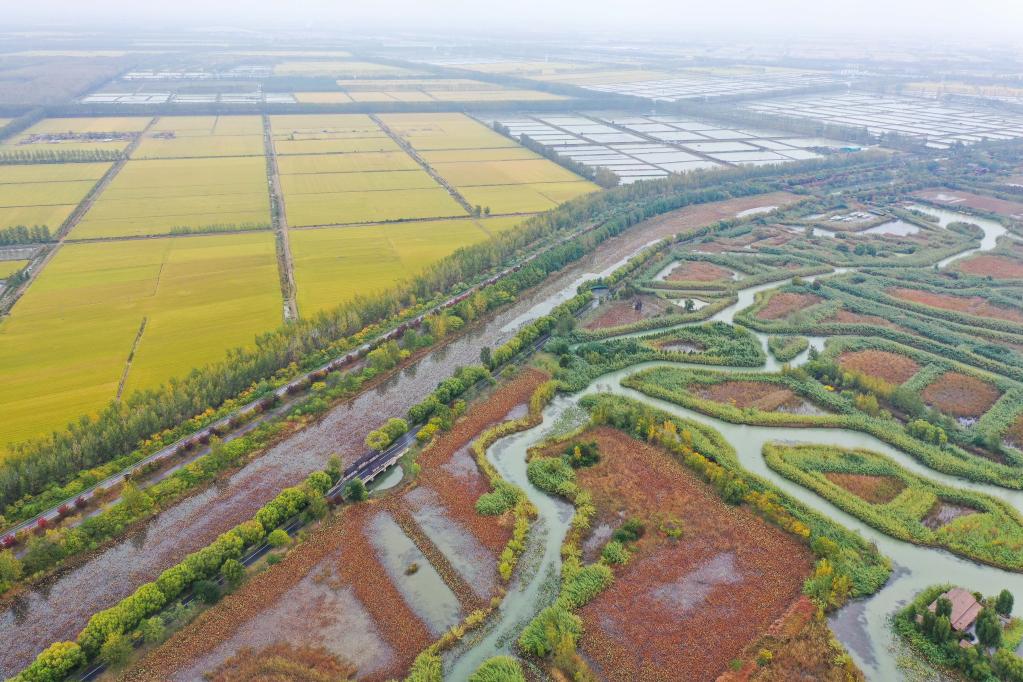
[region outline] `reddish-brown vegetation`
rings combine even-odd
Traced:
[[[579,612],[585,623],[580,652],[606,680],[708,680],[714,678],[799,597],[802,581],[812,568],[809,550],[793,538],[744,509],[724,504],[713,489],[693,477],[664,451],[609,428],[596,428],[582,435],[585,440],[597,440],[602,457],[596,466],[578,471],[580,486],[591,492],[598,511],[594,524],[617,526],[626,518],[637,518],[645,524],[646,534],[633,546],[634,558],[617,572],[615,583]],[[661,530],[666,524],[683,526],[683,536],[674,540]]]
[[[583,325],[585,329],[592,330],[611,328],[633,323],[658,315],[673,304],[657,297],[644,295],[625,299],[616,299],[601,305],[595,312],[595,316]],[[635,309],[638,302],[640,306],[640,310]]]
[[[1023,218],[1023,203],[1011,201],[960,191],[941,188],[921,191],[915,195],[926,200],[953,206],[963,206],[1004,216],[1018,219]]]
[[[779,292],[770,297],[769,301],[757,314],[757,319],[774,320],[786,317],[790,314],[821,302],[823,299],[813,294],[786,292]]]
[[[787,192],[774,192],[765,194],[739,197],[722,201],[689,206],[646,221],[645,225],[656,229],[660,236],[671,236],[709,225],[719,220],[735,218],[740,213],[753,209],[771,207],[784,207],[804,200],[804,198]]]
[[[876,316],[858,313],[842,308],[836,312],[821,321],[824,323],[861,324],[892,328],[899,328],[897,325],[886,319]]]
[[[982,254],[960,261],[957,266],[960,271],[968,274],[980,276],[989,276],[999,279],[1023,279],[1023,262],[999,255]]]
[[[750,644],[739,659],[744,663],[740,671],[729,671],[718,677],[716,682],[745,682],[751,680],[762,682],[790,682],[794,680],[832,682],[858,682],[864,679],[863,673],[850,662],[836,660],[836,652],[830,643],[833,635],[825,620],[817,615],[817,607],[804,595],[794,603],[785,614],[773,623],[765,634]],[[758,665],[757,658],[763,649],[771,652],[772,659],[768,665]]]
[[[720,383],[708,384],[698,384],[691,386],[690,390],[703,398],[717,402],[734,405],[738,407],[752,407],[766,411],[773,411],[783,407],[797,407],[804,401],[788,388],[767,382],[745,381],[725,381]]]
[[[669,281],[693,281],[706,282],[724,280],[730,280],[733,274],[730,270],[705,261],[682,261],[665,277]]]
[[[886,351],[870,350],[844,352],[838,356],[838,363],[843,369],[860,373],[881,379],[896,386],[902,384],[918,372],[921,366],[913,360],[903,355]]]
[[[960,296],[945,294],[940,294],[922,290],[901,288],[890,288],[887,293],[899,299],[913,302],[936,308],[960,312],[976,316],[993,318],[1023,323],[1023,311],[992,304],[981,296]]]
[[[897,478],[891,476],[830,472],[823,475],[831,482],[845,489],[864,500],[873,504],[885,504],[893,500],[905,488],[905,484]]]
[[[924,401],[947,414],[958,417],[979,417],[997,401],[1001,394],[995,386],[974,377],[955,372],[948,372],[926,387],[920,394]]]
[[[482,494],[489,491],[489,483],[476,466],[468,446],[482,431],[504,419],[513,408],[527,403],[533,391],[550,377],[539,370],[527,369],[484,400],[475,402],[464,417],[459,420],[449,432],[439,434],[433,443],[422,452],[417,461],[421,466],[419,485],[427,486],[435,492],[451,518],[466,528],[489,549],[498,554],[511,536],[510,519],[480,516],[475,511],[475,501]]]
[[[257,574],[141,660],[124,678],[132,680],[166,680],[215,651],[242,627],[288,595],[289,591],[315,569],[325,569],[336,575],[337,587],[350,586],[395,655],[385,668],[372,675],[368,679],[386,679],[405,670],[419,651],[432,641],[427,627],[406,604],[378,561],[373,547],[366,537],[365,521],[380,509],[380,504],[365,503],[345,510],[343,514],[317,529],[307,541],[298,545],[274,568]],[[281,642],[290,637],[299,645],[307,642],[308,632],[289,627],[280,629]],[[311,610],[305,614],[307,628],[316,628],[317,615]],[[337,554],[342,546],[344,550],[343,560]]]
[[[280,682],[284,680],[293,680],[299,682],[348,682],[356,673],[355,667],[336,658],[321,647],[295,646],[285,643],[275,643],[257,651],[247,646],[207,676],[210,682]]]

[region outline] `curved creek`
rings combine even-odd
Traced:
[[[967,481],[932,470],[905,453],[866,433],[840,428],[804,428],[737,425],[651,397],[620,385],[624,378],[645,368],[663,366],[745,372],[777,372],[782,366],[767,351],[767,335],[755,332],[768,357],[763,368],[714,367],[696,363],[644,362],[597,378],[586,389],[570,396],[559,396],[544,411],[541,425],[498,441],[487,452],[487,457],[506,479],[520,486],[538,509],[538,518],[522,566],[498,612],[498,616],[479,641],[458,652],[445,663],[445,678],[465,680],[478,665],[491,656],[512,652],[517,635],[532,616],[553,600],[561,565],[560,548],[568,529],[573,508],[532,486],[526,476],[526,454],[529,447],[541,443],[551,432],[551,427],[584,396],[599,393],[622,395],[666,412],[716,429],[732,445],[742,466],[802,502],[876,544],[880,552],[891,560],[893,569],[890,579],[877,594],[851,602],[830,616],[830,625],[869,680],[887,681],[901,678],[895,636],[888,623],[891,616],[924,588],[943,581],[987,593],[1005,588],[1023,597],[1023,574],[972,562],[941,549],[918,546],[892,538],[853,517],[821,497],[771,470],[762,457],[763,446],[770,442],[804,443],[868,449],[885,455],[910,472],[936,482],[989,495],[1023,512],[1023,492]],[[994,247],[1006,229],[997,222],[928,207],[919,207],[940,217],[942,226],[959,219],[979,224],[986,234],[980,246],[942,260],[939,267]],[[784,285],[787,279],[740,290],[737,302],[714,315],[711,320],[732,323],[736,313],[752,304],[757,293]],[[825,337],[810,337],[810,347],[822,349]],[[795,366],[808,360],[809,349],[788,364]],[[614,337],[640,337],[664,330],[651,330]],[[817,277],[825,277],[849,271],[841,268]]]

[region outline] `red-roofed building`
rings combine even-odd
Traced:
[[[964,589],[956,587],[951,589],[940,596],[948,599],[952,605],[950,620],[953,630],[961,633],[970,631],[974,625],[982,609],[981,605],[972,593]],[[936,612],[937,599],[928,606],[928,611]]]

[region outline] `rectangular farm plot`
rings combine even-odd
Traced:
[[[440,221],[427,221],[371,226],[295,230],[290,233],[300,312],[306,316],[331,308],[358,295],[367,295],[387,289],[403,279],[413,276],[426,267],[461,247],[486,240],[489,236],[470,219]]]
[[[488,207],[493,214],[526,213],[545,211],[573,198],[596,190],[596,186],[586,181],[529,184],[480,186],[457,188],[470,205]]]
[[[416,151],[435,150],[497,148],[504,147],[518,147],[516,143],[463,114],[443,114],[383,114],[379,118],[398,135],[405,139]]]
[[[58,428],[82,413],[94,412],[114,397],[143,319],[148,319],[128,376],[127,389],[154,386],[197,365],[221,357],[227,348],[251,343],[255,335],[280,323],[281,305],[273,235],[260,233],[64,245],[0,326],[0,380],[7,389],[0,398],[0,409],[6,417],[0,426],[0,444],[7,444]]]
[[[446,180],[454,186],[461,187],[484,185],[497,185],[543,183],[576,182],[580,177],[549,160],[539,159],[486,161],[431,162],[431,166]]]
[[[275,149],[277,155],[354,153],[400,151],[400,147],[368,116],[363,114],[340,114],[336,115],[293,115],[271,116],[271,125]]]
[[[48,227],[53,234],[58,230],[77,205],[90,191],[110,167],[110,163],[76,163],[72,164],[49,164],[0,166],[0,229],[21,225],[30,227],[38,225]]]
[[[167,234],[175,232],[225,230],[248,228],[270,228],[269,202],[265,159],[261,157],[226,157],[222,158],[142,160],[128,161],[71,234],[72,239],[101,238]]]
[[[434,187],[372,191],[341,191],[318,193],[285,193],[284,203],[289,225],[297,227],[327,225],[339,225],[394,221],[415,219],[464,216],[466,212],[445,189],[434,183]]]
[[[398,171],[417,170],[421,168],[417,162],[402,151],[375,153],[321,154],[282,156],[277,158],[278,172],[282,175],[329,173],[351,173],[377,171]]]
[[[44,119],[0,145],[0,152],[14,152],[111,151],[123,151],[138,134],[151,122],[151,117],[84,117],[82,118],[58,118]]]
[[[357,173],[353,172],[290,174],[281,176],[282,191],[287,198],[305,194],[320,194],[350,192],[369,192],[414,189],[432,189],[437,187],[437,183],[422,169]]]
[[[385,135],[361,138],[349,137],[332,138],[278,139],[274,141],[275,150],[278,155],[307,154],[347,153],[358,152],[383,152],[400,150],[399,146],[390,138]]]
[[[261,156],[265,153],[261,118],[256,116],[186,116],[182,117],[161,117],[147,132],[132,155],[134,159],[207,157],[218,156]]]

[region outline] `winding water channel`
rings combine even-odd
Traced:
[[[497,442],[486,452],[489,459],[507,479],[522,487],[539,512],[537,526],[542,529],[542,547],[526,554],[524,563],[533,562],[510,590],[496,621],[479,643],[447,662],[445,673],[449,679],[463,679],[489,656],[513,651],[514,637],[528,619],[546,605],[544,589],[560,571],[561,559],[558,550],[567,532],[571,511],[567,504],[553,498],[531,485],[526,477],[525,459],[528,448],[545,440],[553,424],[587,394],[606,393],[621,395],[718,430],[732,446],[744,468],[876,544],[880,552],[892,561],[893,574],[878,594],[848,604],[830,617],[830,624],[838,638],[848,649],[869,680],[886,681],[902,678],[889,618],[925,587],[945,581],[989,594],[1005,588],[1023,597],[1023,574],[979,564],[940,549],[923,547],[891,538],[841,510],[823,498],[772,471],[761,456],[764,444],[771,442],[822,444],[845,448],[863,448],[882,453],[912,473],[950,486],[977,492],[1002,500],[1023,513],[1023,493],[952,477],[930,469],[907,454],[868,434],[841,428],[801,428],[736,425],[646,395],[621,385],[622,379],[645,368],[663,366],[750,372],[750,368],[711,367],[686,363],[652,362],[640,364],[600,377],[579,393],[558,397],[544,411],[541,425]],[[1006,231],[1002,224],[950,211],[918,207],[940,217],[942,226],[959,219],[980,225],[985,234],[980,246],[940,261],[940,268],[979,251],[991,250]],[[740,290],[737,302],[714,315],[713,320],[732,323],[736,313],[752,304],[757,293],[783,285],[787,280]],[[767,353],[767,362],[759,371],[776,373],[782,366]],[[822,348],[825,338],[811,336],[811,347]],[[798,365],[807,360],[808,349],[789,364]],[[755,332],[766,352],[766,335]],[[639,337],[653,333],[646,331],[623,336]],[[832,276],[848,270],[839,269],[820,277]]]

